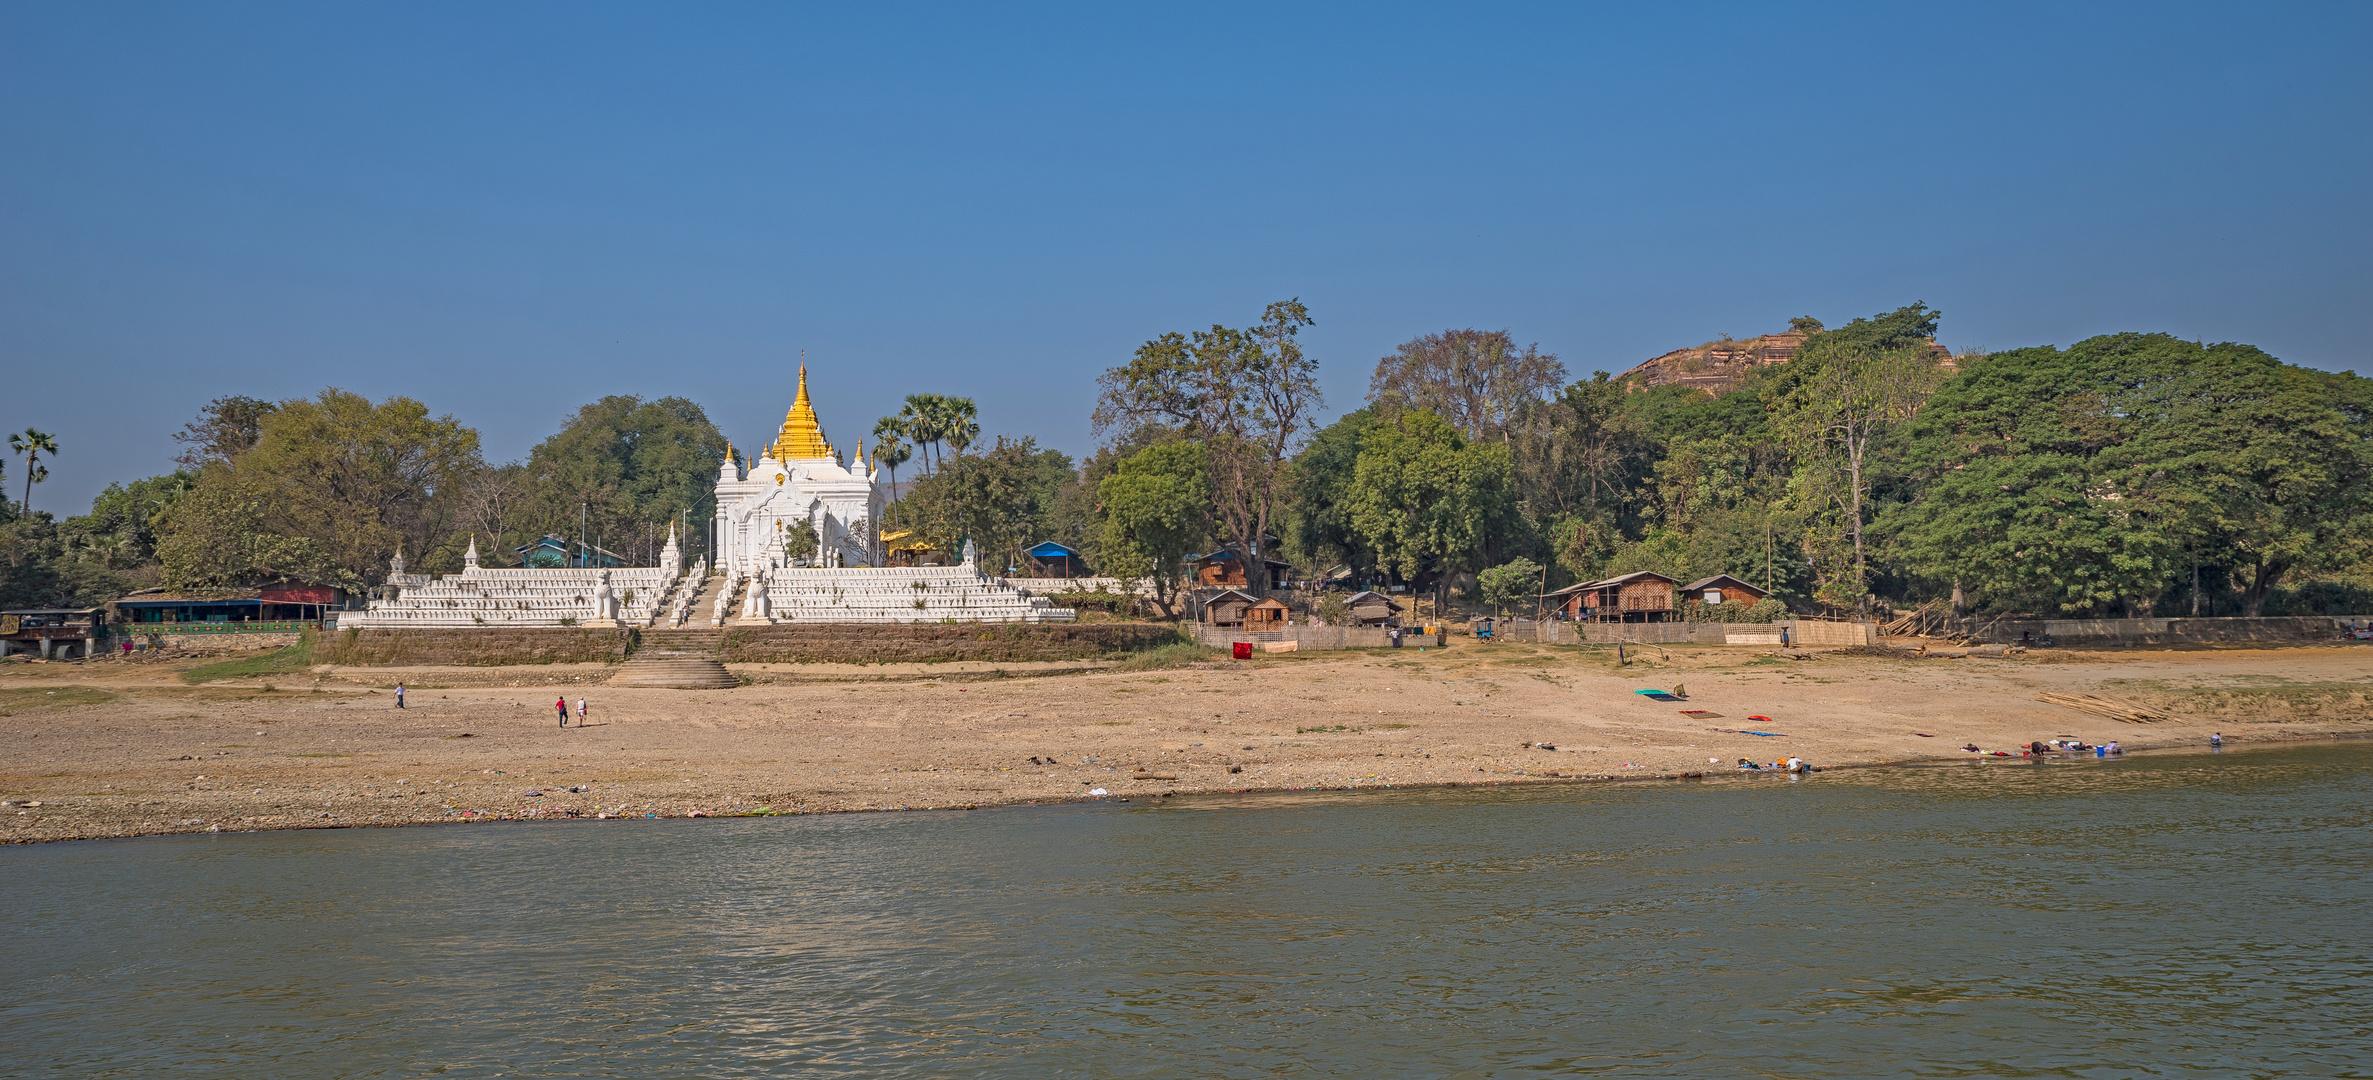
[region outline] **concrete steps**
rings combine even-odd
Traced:
[[[714,657],[671,655],[646,656],[639,653],[619,667],[607,681],[607,685],[625,687],[691,689],[719,689],[738,687],[739,681]]]
[[[656,657],[716,657],[720,654],[724,631],[713,628],[688,626],[684,628],[651,628],[641,632],[641,645],[637,655],[650,655]]]

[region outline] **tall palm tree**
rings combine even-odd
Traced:
[[[29,427],[24,432],[9,435],[9,445],[12,452],[26,458],[26,477],[25,494],[22,507],[25,513],[30,514],[30,492],[34,484],[46,480],[48,470],[39,464],[40,456],[45,453],[54,458],[60,451],[54,436]]]
[[[944,438],[945,425],[945,398],[939,394],[919,393],[908,396],[898,417],[907,435],[923,453],[925,467],[928,471],[935,464],[930,449]]]
[[[975,403],[969,397],[947,397],[941,399],[946,417],[940,434],[959,457],[980,432]]]
[[[897,492],[896,467],[910,459],[911,450],[905,439],[907,435],[906,425],[898,416],[882,417],[874,427],[873,434],[876,441],[875,462],[891,471],[893,494]]]

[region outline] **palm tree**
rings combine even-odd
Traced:
[[[889,469],[892,477],[892,489],[894,497],[897,490],[896,470],[899,465],[910,459],[911,449],[904,440],[907,433],[905,423],[898,417],[882,417],[872,430],[876,441],[875,462]]]
[[[45,453],[54,458],[60,451],[54,436],[29,427],[24,432],[9,435],[9,445],[12,452],[26,458],[26,486],[22,507],[25,513],[30,514],[30,492],[34,484],[46,480],[48,470],[39,464],[40,455]]]
[[[961,397],[941,398],[945,414],[945,422],[940,433],[959,457],[979,433],[981,428],[977,422],[977,410],[972,399]]]
[[[929,449],[942,440],[945,432],[945,398],[939,394],[919,393],[908,396],[898,417],[906,434],[923,453],[924,463],[927,470],[935,463]]]

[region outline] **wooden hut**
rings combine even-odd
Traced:
[[[1243,628],[1248,631],[1269,631],[1282,629],[1289,621],[1290,609],[1282,602],[1273,597],[1265,597],[1246,608],[1243,618]]]
[[[1247,593],[1232,589],[1224,590],[1201,601],[1202,622],[1215,627],[1242,627],[1247,619],[1247,611],[1255,605],[1256,599]]]
[[[1206,554],[1187,556],[1193,582],[1200,587],[1235,589],[1250,588],[1251,580],[1247,575],[1244,559],[1234,551],[1224,549]],[[1262,562],[1268,577],[1267,590],[1287,589],[1291,582],[1291,563],[1264,558]]]
[[[1382,626],[1390,624],[1405,607],[1382,593],[1370,590],[1356,593],[1346,599],[1352,625],[1369,626]]]
[[[1678,580],[1652,571],[1640,571],[1599,581],[1579,584],[1544,594],[1544,599],[1553,600],[1566,618],[1614,621],[1671,621],[1679,616],[1674,592]]]
[[[1681,587],[1682,596],[1687,600],[1711,605],[1732,602],[1752,605],[1768,596],[1768,592],[1727,574],[1716,574]]]

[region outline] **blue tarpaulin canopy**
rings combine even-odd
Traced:
[[[1075,558],[1080,557],[1078,552],[1056,542],[1048,541],[1029,549],[1027,553],[1030,557],[1041,559],[1070,557]]]

